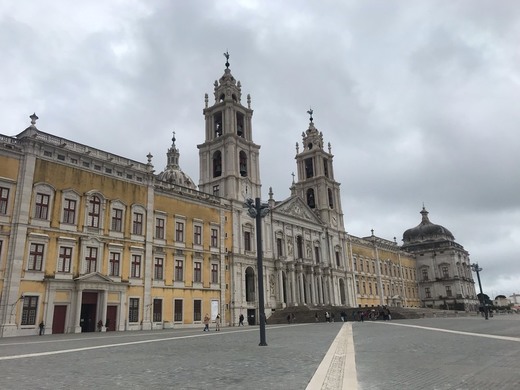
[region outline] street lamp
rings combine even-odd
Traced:
[[[486,306],[485,299],[482,288],[479,272],[483,270],[480,266],[479,268],[478,262],[470,265],[472,271],[476,272],[477,277],[479,286],[480,292],[479,300],[480,304],[483,308],[486,321],[488,318],[488,311]]]
[[[258,294],[259,306],[260,328],[260,341],[259,346],[267,346],[265,330],[265,315],[264,298],[263,275],[263,261],[262,238],[262,232],[261,219],[269,213],[270,209],[267,203],[261,203],[260,198],[256,197],[255,200],[248,198],[244,204],[244,208],[246,208],[249,216],[255,219],[256,223],[257,253],[258,279]]]

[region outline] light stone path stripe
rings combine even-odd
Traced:
[[[305,390],[338,390],[342,389],[354,390],[358,389],[357,374],[356,375],[355,354],[352,327],[351,323],[345,323],[334,340],[311,380]]]
[[[450,333],[464,335],[495,339],[516,342],[520,342],[520,338],[517,337],[503,336],[487,334],[476,333],[460,331],[439,328],[422,326],[388,322],[365,322],[367,323],[377,325],[375,324],[398,326],[415,328],[429,330],[440,332]]]

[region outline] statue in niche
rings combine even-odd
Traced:
[[[308,259],[312,258],[312,249],[310,243],[307,243],[306,247],[307,257]]]
[[[287,242],[288,248],[288,255],[291,256],[293,255],[293,245],[292,240],[288,240],[288,244]]]
[[[275,282],[274,277],[272,274],[270,277],[270,293],[273,297],[275,294]]]

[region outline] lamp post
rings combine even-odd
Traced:
[[[478,262],[470,265],[471,269],[476,273],[479,286],[480,293],[479,300],[481,307],[483,307],[485,318],[487,321],[488,317],[488,311],[486,305],[485,299],[482,288],[479,272],[483,270],[480,266],[479,268]]]
[[[255,200],[251,199],[247,199],[243,206],[248,209],[247,210],[249,216],[255,219],[256,223],[257,253],[258,279],[258,296],[259,306],[260,328],[260,341],[259,346],[267,346],[265,330],[265,315],[264,298],[263,275],[263,260],[262,227],[261,222],[263,217],[265,217],[269,212],[269,207],[267,203],[261,203],[260,198],[256,197]]]

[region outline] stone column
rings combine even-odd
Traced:
[[[76,291],[76,296],[74,308],[75,310],[75,314],[74,319],[75,317],[73,328],[74,333],[81,333],[82,329],[81,328],[81,322],[80,324],[81,314],[82,296],[83,290],[79,287]]]

